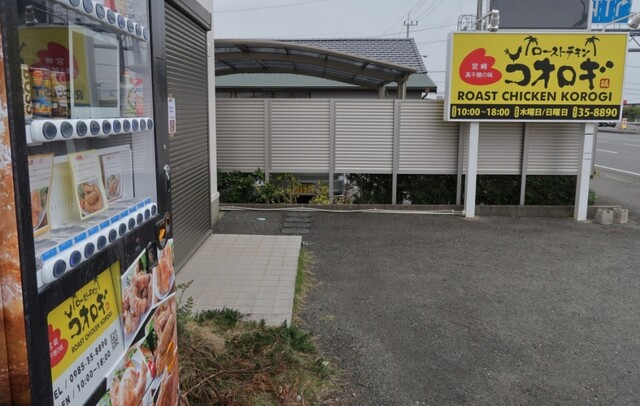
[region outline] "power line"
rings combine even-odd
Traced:
[[[445,42],[449,41],[446,39],[442,39],[444,40],[435,40],[423,41],[417,42],[415,43],[419,45],[423,44],[436,43]]]
[[[433,7],[431,7],[422,12],[416,19],[418,20],[426,16],[428,13],[433,12],[437,9],[439,8],[439,6],[443,4],[444,0],[440,0],[439,3],[435,4],[435,2],[431,4],[435,6]]]
[[[421,7],[425,4],[427,0],[421,0],[420,2],[409,11],[409,13],[415,12],[417,13]]]
[[[457,26],[457,22],[456,24],[449,24],[438,26],[420,29],[413,30],[413,32],[417,32],[434,30],[448,27]]]
[[[413,30],[412,32],[416,32],[433,30],[443,28],[454,26],[458,25],[456,24],[450,24],[446,25],[438,26],[426,28]],[[386,34],[371,36],[365,37],[368,38],[376,38],[390,36],[400,35],[405,30],[403,30],[398,33]]]
[[[257,7],[240,9],[232,9],[228,10],[214,11],[214,14],[237,12],[249,11],[266,9],[277,8],[296,6],[327,1],[328,0],[311,0],[307,1],[292,3],[277,5]]]

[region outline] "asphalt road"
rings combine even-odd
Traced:
[[[317,283],[301,315],[307,327],[317,336],[320,347],[345,373],[346,387],[338,396],[341,404],[368,405],[539,405],[640,404],[640,311],[640,273],[640,227],[635,224],[605,226],[562,219],[528,219],[489,217],[473,219],[449,216],[313,213],[309,233],[303,236],[303,243],[316,260],[313,267]],[[229,212],[215,226],[215,233],[279,234],[284,226],[284,214],[275,212]]]
[[[611,132],[603,128],[599,128],[597,138],[595,158],[595,164],[596,168],[634,176],[640,176],[640,133],[625,133]]]
[[[620,206],[629,210],[629,221],[636,224],[640,224],[640,177],[599,168],[590,183],[590,189],[594,191],[598,197],[597,204],[604,205],[611,205]]]

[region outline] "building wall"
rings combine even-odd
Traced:
[[[210,159],[210,176],[211,182],[210,186],[211,194],[211,215],[212,227],[219,218],[219,195],[217,181],[217,150],[216,127],[216,99],[215,76],[214,37],[213,29],[207,34],[208,48],[208,57],[209,61],[208,65],[209,79],[208,87],[209,101],[209,107]],[[198,0],[198,2],[210,12],[213,17],[214,11],[214,0]]]

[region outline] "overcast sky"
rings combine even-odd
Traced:
[[[355,38],[372,37],[389,38],[406,36],[405,22],[409,13],[412,21],[417,21],[417,25],[411,28],[410,34],[415,40],[431,77],[437,84],[439,94],[445,91],[445,80],[447,33],[456,29],[458,18],[461,14],[475,14],[478,0],[214,0],[214,32],[216,38]],[[628,53],[625,78],[625,98],[632,102],[640,102],[640,53]],[[632,11],[640,11],[640,0],[634,0]]]

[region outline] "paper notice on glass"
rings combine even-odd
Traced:
[[[103,179],[106,191],[108,202],[110,203],[120,199],[123,195],[122,175],[123,171],[123,159],[122,152],[117,152],[106,154],[100,156],[103,174]]]
[[[168,101],[168,126],[169,130],[168,131],[171,136],[175,135],[176,129],[176,116],[177,118],[176,109],[176,105],[175,98],[169,96]]]
[[[95,150],[91,150],[68,155],[69,162],[71,167],[73,182],[74,198],[79,209],[81,221],[107,209],[108,205],[99,158]]]
[[[41,235],[50,229],[50,221],[49,202],[54,156],[53,154],[46,154],[42,155],[28,156],[28,162],[30,185],[31,207],[32,221],[33,231],[35,236]]]

